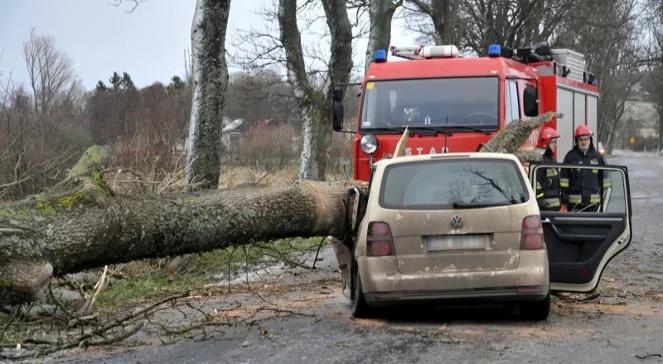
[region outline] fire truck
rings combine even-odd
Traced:
[[[348,85],[337,85],[332,92],[332,129],[353,134],[354,179],[370,181],[377,161],[392,157],[397,145],[400,155],[403,145],[398,144],[406,127],[409,133],[404,152],[411,155],[448,153],[473,152],[511,122],[551,111],[564,114],[563,118],[550,120],[541,127],[554,127],[559,133],[557,162],[561,161],[573,144],[573,130],[584,124],[597,132],[598,82],[586,69],[583,56],[573,51],[542,46],[512,50],[491,44],[485,57],[461,57],[455,46],[392,48],[390,54],[405,59],[399,62],[388,59],[386,50],[377,50],[360,86],[358,108],[354,115],[355,129],[343,131],[344,95],[353,96],[358,93],[344,92]],[[627,166],[601,165],[597,161],[586,165],[549,163],[529,165],[530,184],[536,183],[539,171],[572,169],[602,176],[603,186],[599,203],[591,203],[591,208],[541,209],[539,219],[548,253],[551,291],[589,292],[595,289],[608,262],[631,242],[631,205]],[[342,243],[335,245],[341,268],[351,293],[366,283],[347,278],[357,274],[355,258],[369,256],[355,244],[357,238],[386,239],[384,233],[360,229],[366,215],[368,208],[397,209],[402,216],[420,216],[422,225],[391,227],[387,238],[393,242],[394,236],[406,236],[411,245],[404,250],[405,254],[427,248],[428,235],[421,235],[417,227],[438,224],[439,229],[448,229],[456,221],[470,221],[483,211],[479,189],[498,182],[482,183],[483,177],[475,181],[475,189],[468,192],[477,204],[473,207],[436,204],[436,197],[423,197],[424,204],[413,207],[404,194],[390,197],[397,204],[385,205],[381,196],[367,194],[356,187],[348,191],[349,219],[354,234],[348,234]],[[434,189],[430,195],[446,196],[444,179],[429,174],[430,186],[423,183],[409,185],[409,177],[426,178],[401,174],[397,183],[417,193]],[[535,148],[539,130],[534,130],[520,148],[526,150]],[[430,252],[430,262],[446,254],[461,254],[453,249]],[[371,257],[375,267],[385,267],[390,257]],[[526,197],[508,199],[503,207],[523,203]],[[442,239],[455,239],[455,233],[432,234]],[[449,213],[451,206],[453,213],[451,220],[439,214]],[[431,158],[417,157],[417,161],[439,159],[439,155]],[[384,170],[379,170],[378,177],[384,178]],[[379,183],[369,186],[369,191],[378,187]],[[484,229],[494,225],[487,221]],[[594,135],[597,144],[601,135]]]
[[[554,49],[544,46],[511,50],[497,45],[490,45],[486,57],[460,57],[457,47],[450,45],[421,47],[392,47],[388,58],[386,50],[377,50],[361,84],[359,103],[355,117],[356,127],[353,140],[353,167],[355,179],[369,181],[372,163],[383,158],[389,158],[406,126],[410,134],[405,151],[405,155],[457,152],[472,152],[512,121],[551,111],[563,113],[563,120],[553,119],[541,127],[553,127],[560,133],[558,161],[573,147],[573,129],[585,123],[596,133],[599,90],[594,76],[585,70],[584,55],[567,49]],[[334,88],[332,113],[333,130],[343,131],[343,112],[344,84]],[[539,130],[535,130],[522,148],[535,146]],[[594,134],[594,141],[598,142],[600,136]],[[397,58],[403,61],[392,61]]]

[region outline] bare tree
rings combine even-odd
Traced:
[[[45,185],[51,184],[58,178],[60,170],[66,168],[66,163],[75,148],[84,147],[88,139],[82,124],[84,117],[84,92],[80,82],[74,75],[71,62],[65,54],[55,48],[55,42],[52,37],[40,35],[33,29],[28,40],[23,44],[23,55],[28,75],[28,83],[27,88],[9,81],[0,87],[0,153],[0,197],[20,197],[39,190]]]
[[[460,13],[460,0],[407,0],[404,5],[407,14],[406,19],[411,19],[410,13],[414,16],[413,21],[406,22],[408,28],[418,32],[426,37],[434,40],[435,44],[451,44],[460,45],[462,32]],[[427,25],[429,20],[432,24],[432,29],[428,29]],[[426,19],[421,19],[416,15],[424,15]]]
[[[372,61],[372,56],[376,49],[388,49],[390,45],[391,29],[392,18],[396,10],[403,4],[403,0],[374,0],[369,2],[369,7],[370,29],[368,39],[368,43],[366,51],[365,70]]]
[[[292,89],[288,83],[279,73],[272,69],[266,69],[260,73],[246,72],[238,72],[231,75],[226,96],[226,104],[223,113],[232,120],[240,118],[250,125],[255,122],[271,118],[275,123],[284,123],[299,127],[299,120],[297,116],[297,106]]]
[[[108,2],[110,5],[118,7],[122,5],[124,3],[128,3],[128,6],[126,10],[129,13],[131,13],[137,9],[141,3],[145,2],[147,0],[113,0]]]
[[[625,110],[625,104],[631,86],[638,81],[641,54],[638,42],[641,30],[638,26],[638,17],[637,0],[595,0],[577,4],[574,8],[573,16],[566,19],[558,31],[555,46],[562,48],[572,48],[584,54],[589,68],[599,81],[601,97],[599,106],[598,133],[604,144],[611,150],[617,125]]]
[[[197,0],[192,29],[193,94],[189,133],[187,145],[187,166],[186,177],[188,183],[203,180],[201,187],[212,188],[217,186],[220,173],[220,158],[219,153],[220,141],[223,119],[224,97],[228,82],[228,73],[225,55],[225,38],[230,6],[230,0]]]
[[[331,151],[330,100],[332,85],[349,81],[352,65],[352,42],[358,35],[352,31],[358,29],[361,34],[363,22],[359,19],[365,8],[362,4],[349,4],[340,0],[327,0],[319,2],[305,1],[299,7],[296,0],[274,1],[274,6],[260,11],[266,25],[263,30],[255,28],[239,32],[235,42],[237,47],[243,49],[234,56],[235,62],[247,70],[260,73],[273,66],[284,67],[297,104],[297,112],[302,132],[302,145],[300,159],[299,177],[309,179],[326,179],[329,155]],[[348,13],[348,8],[355,9],[355,21],[351,22]],[[326,20],[326,27],[320,28],[320,20]],[[300,27],[308,30],[300,33]],[[270,26],[276,22],[278,28]],[[323,49],[328,43],[330,48]]]
[[[649,0],[645,2],[645,8],[642,17],[643,23],[648,24],[646,34],[648,35],[644,51],[645,57],[643,63],[646,69],[642,84],[647,92],[649,101],[654,103],[658,116],[657,124],[658,130],[657,151],[663,149],[663,2],[656,0]]]
[[[299,115],[302,123],[302,148],[299,173],[300,178],[304,178],[317,180],[325,178],[328,158],[327,154],[331,139],[331,130],[329,125],[331,87],[335,84],[348,82],[352,66],[352,27],[349,20],[345,0],[323,0],[322,3],[330,33],[330,54],[326,73],[322,87],[311,82],[311,77],[307,72],[301,38],[297,23],[297,0],[280,0],[278,7],[278,18],[280,33],[280,42],[284,50],[289,82],[293,87],[298,106]]]
[[[72,64],[68,57],[55,48],[54,39],[48,36],[40,35],[33,29],[30,34],[29,40],[24,43],[23,50],[23,55],[28,73],[30,86],[33,93],[34,110],[36,114],[42,115],[47,113],[53,105],[57,97],[68,90],[74,80]]]
[[[480,54],[485,54],[488,44],[495,43],[511,48],[529,46],[534,43],[545,42],[552,36],[559,25],[568,15],[571,8],[578,6],[578,2],[573,0],[461,0],[461,11],[466,23],[466,27],[462,45]]]

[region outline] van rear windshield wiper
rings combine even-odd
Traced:
[[[461,203],[455,202],[452,204],[453,208],[458,209],[477,208],[494,207],[499,206],[503,206],[511,204],[508,200],[504,202],[482,203]]]
[[[523,194],[520,194],[518,199],[514,196],[511,197],[510,202],[512,204],[516,204],[526,202],[527,199],[526,198]]]

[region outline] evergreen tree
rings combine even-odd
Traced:
[[[130,76],[127,72],[123,72],[122,81],[121,79],[121,84],[125,90],[135,90],[136,88]]]
[[[173,76],[169,85],[168,86],[169,89],[173,89],[178,90],[182,89],[185,85],[183,81],[179,76],[175,75],[176,76]]]
[[[114,72],[110,79],[109,78],[109,82],[111,85],[113,90],[116,91],[120,89],[122,81],[122,79],[117,72]]]
[[[96,86],[95,87],[95,91],[100,92],[107,91],[107,87],[106,86],[103,82],[104,81],[99,80]]]

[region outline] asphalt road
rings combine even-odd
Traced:
[[[460,362],[475,363],[487,362],[620,363],[663,362],[663,169],[663,157],[649,153],[618,153],[609,159],[609,163],[629,166],[633,213],[633,238],[631,246],[608,265],[598,290],[600,296],[587,302],[554,296],[550,318],[546,322],[534,323],[520,320],[512,308],[434,308],[400,309],[380,319],[360,320],[351,318],[347,300],[341,295],[338,275],[334,271],[334,259],[326,249],[322,268],[315,272],[280,275],[278,279],[261,287],[261,301],[280,309],[251,325],[238,325],[220,329],[209,339],[201,341],[186,340],[166,346],[155,343],[87,353],[73,352],[51,359],[60,362],[155,363],[316,363]],[[243,301],[246,308],[257,305],[255,297],[245,296],[235,298]],[[221,308],[228,298],[209,304]]]

